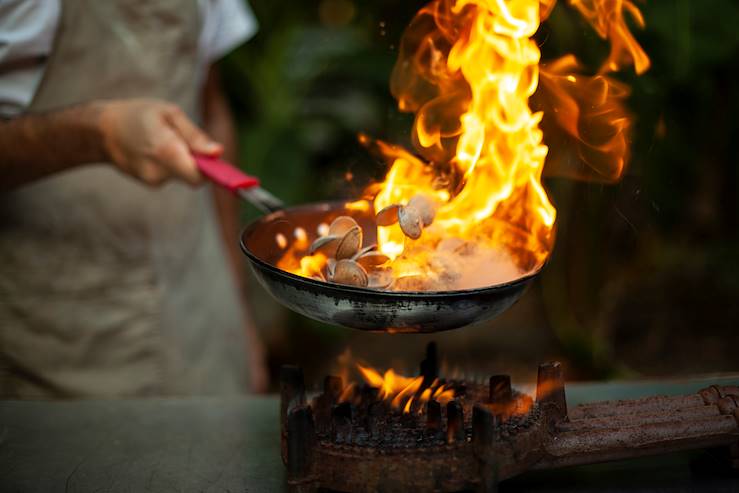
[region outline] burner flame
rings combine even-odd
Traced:
[[[382,374],[373,368],[356,364],[357,369],[367,384],[378,389],[378,397],[390,403],[392,409],[406,413],[411,413],[413,408],[418,408],[418,413],[422,412],[422,405],[432,399],[444,405],[454,398],[454,391],[450,387],[436,379],[426,388],[422,390],[424,377],[406,377],[397,373],[392,369],[388,369]],[[347,400],[352,393],[345,391],[339,400]]]

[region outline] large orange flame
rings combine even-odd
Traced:
[[[540,181],[547,151],[539,125],[542,115],[531,111],[527,101],[537,89],[540,52],[532,37],[539,27],[539,4],[530,0],[496,1],[436,0],[421,10],[405,32],[400,49],[400,55],[392,76],[391,89],[403,111],[415,111],[414,142],[421,155],[430,163],[439,163],[435,169],[419,159],[389,154],[395,160],[373,205],[377,211],[393,203],[404,203],[419,192],[435,196],[440,203],[435,222],[411,250],[424,245],[435,245],[445,237],[457,237],[494,248],[507,247],[508,251],[521,255],[519,266],[529,269],[542,262],[550,251],[556,213]],[[393,259],[406,250],[406,240],[398,226],[379,229],[379,248]],[[438,176],[447,178],[439,188]]]
[[[546,162],[547,173],[612,182],[620,178],[627,163],[630,119],[623,104],[629,89],[604,74],[633,64],[637,74],[647,70],[650,61],[625,24],[625,11],[641,27],[645,23],[638,8],[630,0],[567,0],[611,46],[611,53],[597,75],[587,75],[572,54],[548,63],[541,63],[541,53],[533,37],[555,6],[556,0],[433,0],[418,12],[402,36],[398,60],[391,76],[391,90],[401,110],[416,113],[412,138],[417,154],[362,136],[361,140],[376,147],[392,164],[383,182],[371,188],[375,213],[392,204],[405,204],[418,193],[433,199],[438,206],[434,223],[415,241],[406,237],[398,225],[378,227],[378,248],[389,257],[394,279],[418,276],[442,281],[452,268],[470,271],[472,275],[456,274],[447,286],[464,288],[493,283],[496,279],[479,273],[496,270],[511,278],[542,265],[553,247],[556,212],[541,182]],[[438,246],[450,237],[476,246],[479,262],[469,256],[460,261]],[[514,266],[515,273],[505,271],[506,259]],[[489,258],[503,259],[491,265]]]
[[[410,245],[398,227],[379,228],[380,249],[392,258],[417,258],[422,245],[434,245],[444,237],[456,236],[510,252],[521,269],[529,269],[541,263],[550,254],[556,213],[540,181],[548,151],[540,126],[545,110],[551,117],[553,130],[565,135],[556,145],[578,147],[574,158],[559,159],[559,174],[612,181],[620,178],[628,158],[627,131],[630,123],[622,102],[628,94],[627,87],[605,76],[586,77],[573,56],[540,66],[540,50],[532,38],[539,27],[540,15],[548,16],[556,2],[549,0],[434,0],[418,13],[402,37],[399,57],[391,78],[391,88],[401,110],[416,112],[412,139],[421,159],[386,145],[380,148],[393,164],[373,203],[376,211],[393,203],[404,203],[419,192],[435,196],[440,203],[435,226]],[[612,42],[612,52],[602,71],[615,70],[633,61],[639,74],[648,68],[650,62],[627,28],[621,11],[627,10],[641,27],[644,21],[638,9],[629,0],[570,0],[570,4],[592,23],[598,33]],[[543,89],[537,98],[542,111],[533,112],[528,101],[538,92],[540,77]],[[560,163],[570,163],[570,170]]]

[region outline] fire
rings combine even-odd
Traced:
[[[360,135],[360,141],[378,150],[391,164],[383,182],[372,185],[365,194],[375,199],[350,203],[349,210],[362,210],[371,205],[375,213],[394,204],[404,205],[419,193],[435,202],[435,218],[418,239],[410,239],[397,224],[377,227],[377,249],[388,257],[393,279],[428,278],[435,289],[458,289],[493,284],[515,278],[542,265],[552,251],[557,213],[541,183],[546,163],[547,173],[612,182],[620,178],[628,162],[628,135],[631,120],[623,104],[629,89],[605,74],[632,65],[639,75],[649,68],[649,59],[626,26],[625,13],[641,28],[645,22],[638,8],[630,0],[567,0],[611,46],[610,54],[597,75],[587,75],[572,54],[551,62],[543,62],[534,35],[555,6],[556,0],[434,0],[421,9],[404,32],[390,84],[400,110],[416,114],[411,138],[418,154]],[[285,261],[282,267],[305,276],[314,276],[316,267],[327,260],[305,257],[298,263]],[[439,248],[451,239],[456,239],[455,248]],[[460,245],[474,245],[460,254]],[[390,289],[402,289],[403,283],[397,283]]]
[[[601,38],[611,40],[611,51],[600,72],[616,71],[625,66],[633,64],[637,74],[643,74],[650,66],[650,60],[644,51],[635,39],[627,26],[623,13],[627,11],[639,28],[644,28],[645,22],[641,12],[631,0],[569,0],[569,4],[575,8],[584,18],[588,20]]]
[[[405,237],[398,227],[380,228],[377,241],[382,252],[395,259],[408,250],[424,250],[418,246],[437,245],[444,237],[455,237],[514,254],[526,252],[519,265],[527,270],[543,262],[551,249],[556,212],[540,182],[547,151],[539,125],[542,115],[531,110],[527,101],[537,89],[540,52],[532,37],[539,27],[539,6],[537,1],[502,1],[436,0],[420,11],[404,35],[399,59],[392,76],[391,88],[402,110],[416,112],[413,140],[425,161],[384,146],[385,154],[393,159],[393,164],[374,201],[376,212],[392,203],[403,203],[419,192],[433,196],[440,202],[433,228],[426,230],[418,245],[406,245]],[[440,188],[438,182],[440,176],[447,186]],[[444,169],[427,163],[444,163]]]
[[[323,270],[327,263],[327,259],[325,255],[319,253],[315,255],[303,255],[309,246],[308,233],[302,227],[296,227],[293,232],[293,242],[289,243],[285,235],[279,232],[275,237],[275,243],[278,248],[283,249],[289,247],[278,262],[277,266],[281,269],[301,275],[305,277],[323,279]],[[321,226],[327,227],[327,225],[320,225],[316,234],[321,235],[325,235]]]
[[[356,366],[366,383],[379,390],[378,397],[389,402],[393,409],[401,410],[406,413],[410,413],[414,403],[423,404],[433,399],[444,405],[454,398],[454,391],[435,379],[427,388],[421,389],[424,380],[423,376],[413,377],[405,377],[397,373],[392,369],[388,369],[383,375],[372,368],[357,364]]]
[[[349,368],[354,367],[367,385],[376,389],[378,398],[386,402],[393,410],[403,413],[414,413],[421,414],[424,408],[424,404],[433,399],[443,405],[455,398],[454,390],[447,384],[436,379],[424,386],[424,376],[412,377],[407,377],[397,373],[394,369],[389,369],[382,373],[373,368],[357,363],[352,363],[352,354],[347,350],[338,358],[339,368],[338,373],[344,382],[349,382]],[[344,388],[339,398],[340,403],[362,398],[356,383],[350,382]]]

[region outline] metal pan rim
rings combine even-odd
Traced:
[[[545,266],[547,262],[545,262],[537,268],[521,277],[504,283],[470,289],[443,291],[385,291],[321,281],[304,277],[282,270],[258,257],[246,246],[245,239],[262,224],[273,221],[276,217],[292,211],[309,210],[330,210],[346,203],[345,201],[330,201],[326,202],[311,203],[295,206],[263,216],[254,220],[243,229],[240,236],[240,247],[244,254],[254,263],[276,274],[284,277],[292,281],[317,287],[323,289],[332,289],[345,292],[350,292],[367,296],[403,299],[404,298],[412,299],[458,297],[472,296],[497,291],[503,291],[527,283],[537,276]]]

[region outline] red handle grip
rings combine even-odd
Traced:
[[[200,172],[211,181],[235,193],[238,189],[245,189],[259,186],[260,182],[257,178],[246,174],[231,164],[218,158],[209,156],[194,154],[194,157]]]

